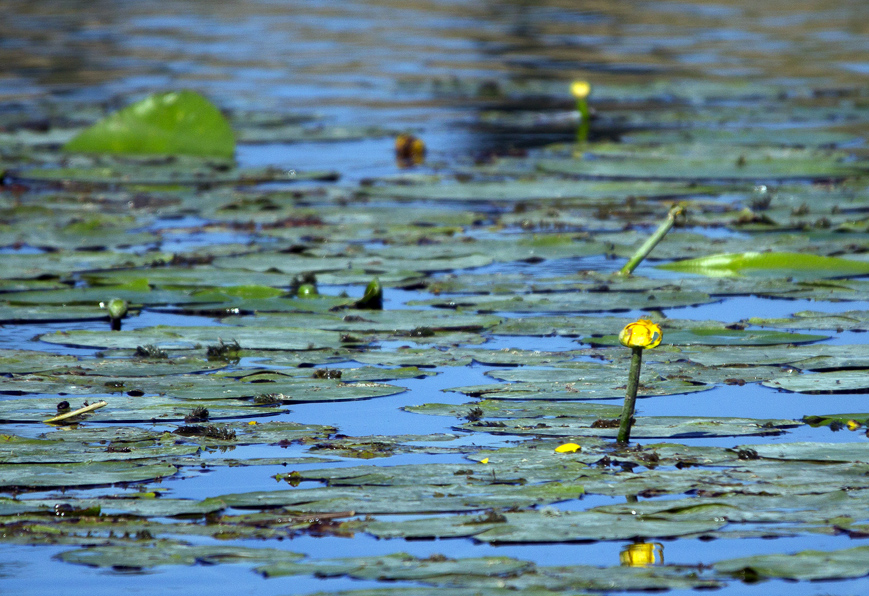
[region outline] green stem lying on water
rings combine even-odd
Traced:
[[[630,439],[630,435],[638,389],[643,349],[642,347],[633,347],[625,400],[620,420],[620,424],[617,439],[618,443],[627,443]]]
[[[655,247],[664,237],[674,225],[676,217],[684,212],[684,208],[680,205],[676,205],[670,209],[666,219],[659,227],[635,253],[619,272],[619,275],[630,275],[634,270],[651,252]]]

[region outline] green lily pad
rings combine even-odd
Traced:
[[[702,351],[693,351],[685,356],[690,360],[706,367],[742,367],[747,363],[753,363],[757,365],[781,365],[788,364],[802,370],[828,370],[869,367],[869,344],[837,345],[820,344],[806,345],[789,345],[779,346],[744,346]],[[779,372],[775,377],[782,376]]]
[[[151,545],[147,544],[118,545],[66,551],[58,555],[60,559],[66,562],[96,567],[106,567],[120,569],[141,569],[167,565],[193,565],[199,563],[213,564],[224,563],[262,563],[268,561],[295,561],[302,559],[304,555],[278,549],[247,548],[235,546],[175,544],[160,543]]]
[[[796,374],[784,377],[778,377],[762,383],[766,386],[799,393],[820,394],[851,393],[859,393],[869,389],[869,375],[865,369],[858,371],[844,371]]]
[[[254,402],[231,399],[200,400],[196,402],[184,402],[168,397],[144,395],[140,396],[114,395],[105,398],[109,405],[86,415],[84,419],[90,422],[103,423],[158,422],[183,421],[191,412],[194,407],[206,407],[209,412],[209,419],[214,420],[274,415],[287,412],[280,400],[273,404],[259,405]],[[61,392],[56,399],[31,398],[8,399],[0,401],[0,420],[19,423],[40,422],[57,414],[56,405],[60,400],[69,401],[74,407],[78,406],[69,394],[73,392]],[[78,392],[82,395],[91,395],[94,389],[80,388]]]
[[[685,346],[697,345],[718,346],[760,346],[782,344],[796,344],[820,341],[830,338],[826,335],[792,333],[767,330],[712,328],[699,328],[670,331],[665,329],[663,344]],[[591,346],[619,346],[618,335],[606,335],[602,337],[594,337],[586,340]]]
[[[111,115],[79,134],[64,146],[64,151],[91,153],[115,153],[213,156],[233,158],[235,150],[235,139],[229,124],[217,108],[197,92],[181,91],[154,94]]]
[[[655,180],[748,180],[840,178],[859,172],[859,168],[846,162],[847,153],[842,152],[772,147],[738,147],[725,150],[716,145],[660,145],[648,146],[614,144],[590,146],[589,153],[594,159],[542,159],[536,164],[542,171],[573,175],[616,178],[637,178]]]
[[[754,317],[747,319],[747,323],[758,326],[767,327],[799,329],[843,330],[862,331],[869,330],[869,311],[847,311],[835,314],[812,311],[800,311],[787,318],[768,318]]]
[[[123,349],[135,349],[140,346],[152,345],[164,350],[194,349],[209,345],[216,345],[222,339],[237,341],[242,349],[279,350],[311,350],[327,348],[337,348],[343,345],[341,333],[336,332],[297,328],[251,328],[218,326],[204,327],[181,327],[157,326],[131,331],[110,332],[82,331],[62,331],[40,336],[40,340],[48,343],[100,348]]]
[[[379,557],[365,557],[341,559],[328,559],[320,561],[302,561],[295,563],[281,563],[260,567],[256,570],[268,577],[309,574],[321,577],[330,577],[346,575],[358,579],[364,579],[398,581],[436,581],[440,578],[446,579],[454,576],[487,577],[495,577],[515,575],[531,569],[534,564],[506,557],[489,557],[458,559],[451,559],[444,557],[421,559],[400,553]]]
[[[792,420],[771,420],[755,419],[648,416],[637,416],[631,432],[631,437],[642,438],[685,438],[757,435],[761,436],[782,434],[784,428],[791,428],[802,424]],[[584,419],[566,419],[516,418],[494,421],[467,422],[456,427],[467,431],[481,431],[497,434],[570,437],[589,436],[615,438],[619,432],[615,420],[607,420],[611,425],[601,427],[597,425],[600,419],[592,416]]]
[[[64,463],[60,464],[0,464],[0,486],[7,487],[34,488],[63,487],[75,487],[105,485],[123,482],[138,482],[157,479],[173,475],[178,471],[175,466],[165,463],[146,463],[107,461],[99,462]]]
[[[545,512],[524,512],[520,513],[505,513],[506,523],[496,525],[489,529],[474,536],[476,540],[493,543],[550,543],[583,540],[616,540],[664,538],[703,533],[719,529],[727,523],[723,520],[710,520],[662,521],[651,519],[642,519],[630,514],[624,515],[603,514],[594,512],[561,512],[557,515],[549,515]]]
[[[666,290],[650,294],[638,293],[615,293],[608,295],[605,302],[598,293],[547,293],[525,294],[510,297],[495,295],[468,295],[409,302],[413,306],[420,305],[471,310],[479,312],[509,312],[524,313],[547,312],[600,312],[622,310],[656,309],[698,305],[715,301],[708,295],[702,292]]]
[[[863,443],[784,443],[776,445],[754,445],[750,447],[744,447],[754,450],[760,457],[774,459],[808,461],[817,462],[860,462],[869,463],[869,444]]]
[[[561,200],[593,204],[620,201],[628,197],[668,197],[695,194],[702,191],[686,185],[639,182],[568,181],[556,178],[552,179],[526,180],[506,182],[478,182],[451,184],[427,184],[376,186],[361,189],[364,194],[374,197],[392,197],[405,199],[472,202],[485,201],[514,201]]]
[[[657,266],[659,268],[684,273],[703,275],[711,277],[753,276],[764,277],[792,277],[800,279],[814,279],[869,275],[869,263],[835,257],[828,257],[802,253],[769,253],[747,252],[712,255],[695,259],[690,259]]]
[[[850,431],[855,431],[865,427],[869,419],[869,413],[851,413],[818,415],[808,415],[803,418],[803,422],[813,427],[827,426],[834,430],[842,430],[846,428]],[[857,423],[858,427],[853,427],[853,423]],[[851,422],[851,427],[848,426]]]
[[[862,577],[869,574],[869,545],[849,549],[830,551],[820,551],[810,550],[789,554],[759,555],[722,561],[714,564],[715,572],[726,574],[751,582],[765,579],[778,578],[797,580],[824,580]]]

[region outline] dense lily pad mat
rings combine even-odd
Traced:
[[[855,332],[844,346],[839,331],[865,331],[867,217],[864,149],[842,141],[863,135],[866,118],[858,93],[745,82],[735,85],[696,80],[624,87],[609,81],[595,87],[594,138],[584,145],[560,144],[503,157],[496,151],[456,165],[434,146],[432,165],[345,183],[330,168],[391,130],[385,126],[338,129],[309,116],[229,111],[240,140],[256,143],[364,137],[360,145],[337,144],[317,173],[247,165],[242,145],[239,165],[222,156],[148,156],[59,153],[73,123],[51,113],[43,134],[14,119],[19,109],[0,110],[0,245],[4,252],[1,372],[0,541],[65,548],[57,560],[122,572],[159,573],[168,565],[238,565],[269,578],[332,577],[372,582],[370,594],[552,594],[721,587],[739,578],[786,577],[794,556],[811,579],[860,576],[863,552],[783,554],[759,560],[679,562],[641,568],[581,565],[589,542],[606,541],[613,551],[636,542],[720,540],[737,557],[743,538],[862,538],[869,527],[865,411],[813,400],[813,393],[861,393],[869,357]],[[575,135],[573,113],[547,113],[571,108],[564,81],[524,81],[499,81],[487,96],[459,77],[439,92],[485,104],[479,125]],[[620,328],[643,316],[664,328],[664,344],[645,353],[640,395],[648,404],[689,403],[693,415],[637,416],[631,445],[613,443],[630,353],[616,343]],[[564,545],[580,554],[576,564],[553,567],[509,557],[450,557],[453,543],[441,542],[446,556],[414,557],[401,552],[414,539],[447,539],[472,544]],[[615,274],[678,200],[687,213],[633,275]],[[739,406],[746,385],[778,405],[799,397],[757,385],[807,393],[805,411],[746,419]],[[377,556],[305,557],[294,550],[324,536],[354,548],[380,538]],[[66,401],[71,408],[98,400],[109,405],[63,426],[43,425]],[[100,302],[123,297],[132,308],[114,332]],[[383,289],[382,309],[361,308],[358,299],[375,277]],[[763,311],[730,312],[732,296],[756,305],[761,295]],[[791,313],[791,299],[814,300],[820,313]],[[830,431],[813,425],[849,428],[829,444],[810,442]],[[827,561],[845,561],[846,572],[824,575]],[[98,117],[91,105],[72,121],[77,126]],[[391,163],[392,144],[384,138],[381,157]],[[734,400],[708,403],[726,391]],[[241,95],[220,105],[244,105]]]

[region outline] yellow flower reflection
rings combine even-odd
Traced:
[[[657,564],[663,564],[663,545],[659,543],[637,543],[626,546],[620,553],[619,558],[622,566],[639,567],[645,567]]]
[[[619,334],[619,341],[624,347],[651,349],[656,347],[662,342],[663,334],[659,326],[651,321],[646,319],[641,319],[633,323],[628,324]]]

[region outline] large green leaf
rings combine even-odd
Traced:
[[[81,133],[66,144],[63,149],[70,152],[98,153],[163,154],[171,155],[180,154],[232,158],[235,150],[235,138],[228,122],[214,105],[197,93],[187,90],[154,94],[111,115]]]
[[[860,261],[802,253],[771,252],[767,253],[746,252],[717,254],[699,258],[683,260],[656,266],[659,268],[677,272],[703,275],[713,277],[753,276],[766,277],[790,277],[802,279],[814,279],[869,275],[869,263]]]

